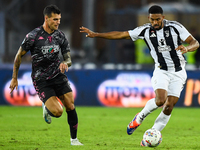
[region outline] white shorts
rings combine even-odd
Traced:
[[[158,89],[163,89],[167,91],[168,92],[168,96],[174,96],[179,98],[182,90],[183,90],[185,82],[186,82],[187,76],[186,72],[184,68],[180,71],[176,72],[172,71],[174,72],[167,71],[157,68],[156,68],[153,73],[153,76],[151,80],[154,91]]]

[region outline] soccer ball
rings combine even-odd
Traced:
[[[143,139],[141,145],[149,147],[155,147],[159,145],[160,144],[162,140],[162,136],[161,132],[155,129],[149,129],[146,131],[145,132],[143,136]]]

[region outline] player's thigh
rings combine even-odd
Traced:
[[[182,90],[183,90],[184,86],[184,85],[186,81],[187,76],[185,71],[183,70],[178,72],[173,73],[172,77],[171,78],[170,85],[169,83],[168,95],[170,96],[174,96],[179,98]]]
[[[63,109],[61,105],[56,96],[53,96],[51,97],[50,98],[46,100],[45,105],[49,111],[55,115],[56,114],[58,114],[59,117],[59,113],[61,115],[63,111]]]
[[[162,89],[159,89],[155,90],[156,97],[155,98],[155,99],[157,106],[161,106],[166,102],[168,93],[167,92],[166,90]]]
[[[75,108],[74,104],[74,100],[73,93],[71,92],[69,92],[64,94],[60,96],[59,97],[59,98],[65,107],[67,112],[68,111],[73,110]]]
[[[160,70],[155,70],[153,74],[153,76],[151,80],[152,86],[155,92],[157,89],[163,89],[167,91],[168,91],[168,87],[170,80],[169,76],[168,76],[166,71]]]

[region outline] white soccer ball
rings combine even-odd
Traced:
[[[141,144],[145,145],[143,146],[151,147],[155,147],[159,145],[162,141],[162,136],[161,132],[155,129],[149,129],[146,131],[145,132],[143,136],[143,139]]]

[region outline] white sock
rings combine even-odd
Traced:
[[[161,112],[157,118],[156,119],[154,124],[152,128],[154,128],[160,131],[165,127],[169,120],[171,116],[172,115],[165,115],[162,110]]]
[[[70,141],[75,140],[78,138],[72,139],[71,137]]]
[[[156,109],[158,108],[158,107],[155,102],[155,98],[153,98],[148,101],[147,102],[145,106],[142,110],[138,115],[136,119],[136,122],[140,124],[142,123],[142,122],[145,118],[145,117]]]

